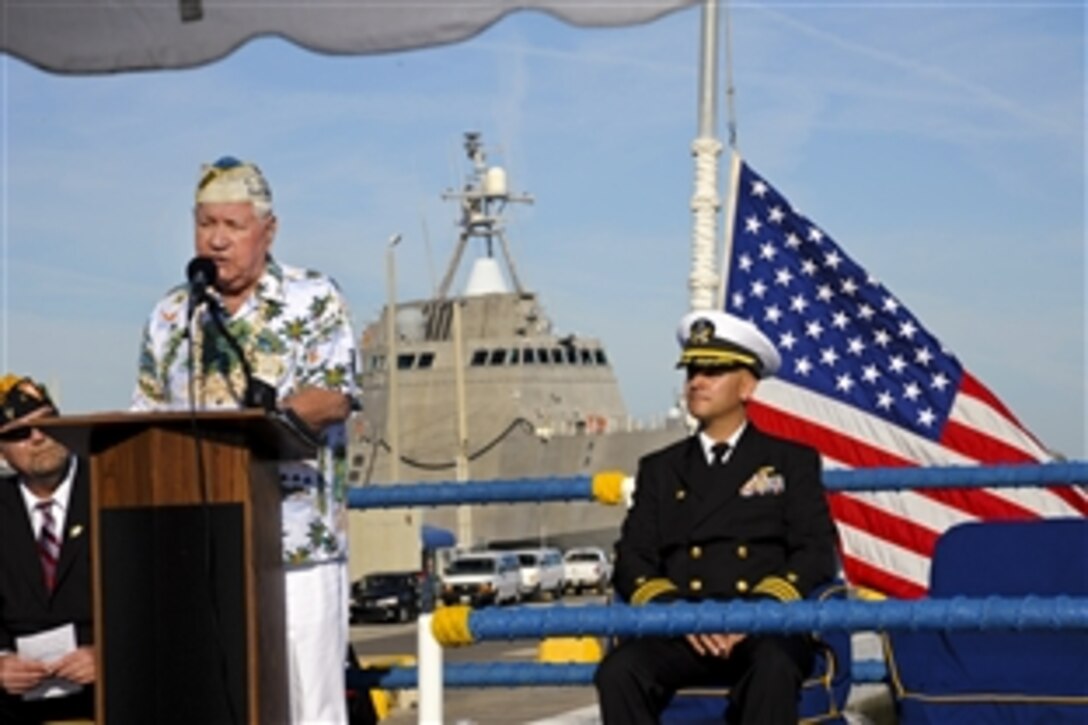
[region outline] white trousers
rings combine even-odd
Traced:
[[[347,567],[344,562],[325,562],[299,567],[287,567],[285,577],[286,587],[287,648],[291,714],[293,723],[312,725],[341,725],[347,723],[346,704],[345,665],[348,642],[348,586]]]

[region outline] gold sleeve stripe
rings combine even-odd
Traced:
[[[785,579],[775,576],[769,576],[760,581],[754,589],[752,593],[769,595],[783,602],[793,601],[797,601],[801,599],[799,591],[789,582]]]
[[[657,578],[647,581],[635,590],[631,597],[631,604],[636,605],[641,605],[664,593],[672,591],[677,591],[677,587],[670,581],[664,578]]]

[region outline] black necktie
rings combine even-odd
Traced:
[[[711,448],[712,456],[711,466],[719,466],[724,464],[727,455],[730,449],[729,443],[723,442],[714,444]]]

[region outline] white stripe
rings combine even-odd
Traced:
[[[1038,445],[1034,439],[1012,421],[996,410],[983,400],[961,393],[954,399],[949,418],[958,423],[981,432],[1037,460],[1050,461],[1054,457],[1047,451]]]
[[[911,582],[924,589],[928,589],[930,559],[886,540],[876,537],[870,533],[846,524],[839,523],[839,529],[844,551],[852,557],[863,561],[873,567],[890,573],[901,579]]]
[[[894,491],[884,491],[844,494],[862,501],[885,513],[906,519],[908,525],[917,526],[935,534],[940,534],[950,527],[962,523],[977,521],[978,517],[915,492],[907,490],[902,492]]]
[[[827,428],[841,435],[855,439],[897,458],[904,458],[918,465],[971,465],[979,462],[972,459],[860,409],[780,379],[771,379],[761,383],[756,390],[755,399],[759,402],[787,412],[815,425]]]
[[[1014,488],[985,489],[990,493],[1013,504],[1034,512],[1039,516],[1047,518],[1056,517],[1079,517],[1083,515],[1055,493],[1041,487],[1018,487]]]

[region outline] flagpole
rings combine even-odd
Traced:
[[[726,308],[731,256],[733,243],[738,190],[741,166],[741,156],[734,146],[731,151],[730,158],[730,170],[725,221],[725,231],[723,238],[721,261],[720,287],[718,291],[717,303],[716,307],[721,310]]]
[[[695,160],[695,179],[692,206],[693,211],[692,266],[689,284],[691,310],[712,309],[719,282],[714,256],[717,227],[717,215],[720,211],[720,198],[718,192],[718,160],[723,146],[716,136],[717,105],[716,94],[718,15],[718,0],[704,0],[702,8],[698,121],[698,135],[691,146]]]
[[[720,285],[717,292],[716,309],[725,309],[727,301],[729,275],[733,242],[741,160],[737,145],[737,125],[734,101],[735,91],[733,80],[732,47],[732,23],[727,0],[725,0],[725,54],[728,141],[730,149],[730,168],[724,232],[720,260]]]

